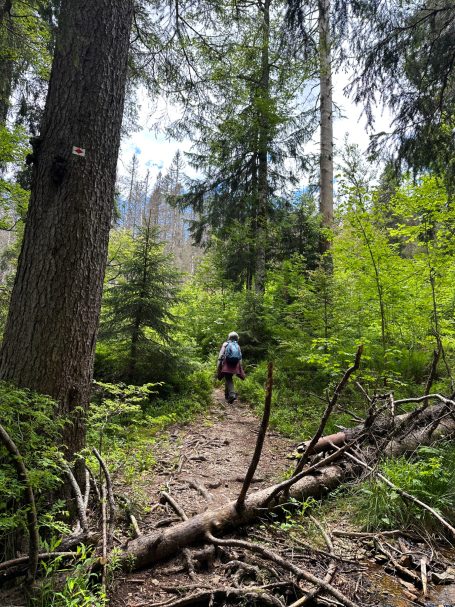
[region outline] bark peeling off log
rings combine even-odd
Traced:
[[[275,486],[272,486],[249,495],[245,501],[245,507],[240,513],[235,509],[236,499],[215,510],[208,510],[170,528],[162,531],[142,536],[130,542],[125,546],[122,559],[125,567],[137,570],[175,555],[185,547],[195,543],[204,541],[205,534],[209,530],[214,530],[218,533],[250,522],[260,514]],[[280,499],[287,501],[289,497],[300,499],[311,497],[317,497],[337,487],[346,478],[346,471],[339,466],[331,466],[320,470],[317,476],[308,476],[295,483],[289,490],[289,495]]]
[[[406,451],[411,452],[415,451],[419,446],[444,439],[449,439],[455,435],[455,420],[451,418],[447,418],[440,421],[437,427],[432,432],[432,428],[427,426],[416,430],[409,434],[406,438]],[[384,450],[386,455],[392,457],[399,455],[403,453],[403,440],[398,438],[389,442]]]

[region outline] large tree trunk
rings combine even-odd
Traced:
[[[270,120],[269,116],[270,80],[269,45],[270,37],[270,0],[265,0],[260,6],[262,25],[261,73],[260,84],[258,90],[259,130],[259,137],[257,183],[258,188],[256,250],[256,271],[255,282],[256,292],[263,293],[265,288],[268,206],[268,157],[270,138]]]
[[[115,176],[124,100],[133,0],[62,0],[55,53],[40,137],[36,145],[32,191],[25,231],[0,358],[0,378],[51,395],[60,403],[60,414],[69,414],[74,424],[64,432],[64,441],[70,453],[80,449],[85,441],[84,412],[89,399],[94,351],[114,194]],[[73,154],[73,146],[85,148],[85,157]]]
[[[333,221],[333,159],[332,84],[331,59],[330,20],[330,0],[319,0],[318,6],[319,10],[318,20],[319,32],[320,89],[320,211],[323,228],[331,228]],[[326,236],[321,239],[321,248],[323,252],[329,249],[330,243]]]

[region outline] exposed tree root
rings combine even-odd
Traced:
[[[242,540],[232,539],[221,539],[214,536],[208,531],[206,535],[208,540],[212,542],[216,545],[227,546],[233,546],[247,549],[260,555],[294,574],[299,579],[303,579],[323,589],[347,607],[358,607],[358,605],[352,601],[331,584],[307,571],[300,568],[271,550],[260,545]]]
[[[231,598],[239,599],[243,601],[247,601],[247,605],[264,605],[272,607],[284,607],[284,604],[279,599],[260,587],[254,588],[245,588],[241,589],[232,587],[217,589],[203,590],[188,595],[179,599],[155,603],[150,603],[148,607],[186,607],[192,605],[205,603],[211,606],[215,601],[224,600]]]

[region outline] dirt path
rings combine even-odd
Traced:
[[[209,508],[215,508],[237,497],[255,446],[260,420],[241,402],[228,406],[220,389],[214,392],[214,406],[190,424],[172,426],[164,438],[152,447],[158,460],[146,481],[146,498],[152,509],[139,520],[142,533],[148,533],[160,527],[172,525],[179,521],[174,511],[166,504],[160,504],[160,492],[164,490],[174,498],[189,517]],[[185,602],[184,597],[199,591],[242,587],[243,593],[253,586],[257,588],[274,588],[282,604],[290,605],[302,596],[302,590],[293,585],[291,577],[275,568],[272,563],[241,549],[230,549],[216,556],[213,547],[196,547],[191,550],[191,568],[185,554],[139,572],[117,575],[111,593],[111,607],[165,607],[182,598],[183,604],[208,606],[209,600]],[[416,604],[426,607],[434,607],[441,604],[453,606],[451,590],[455,587],[432,588],[429,598],[415,602],[405,595],[406,590],[393,573],[385,574],[383,566],[376,563],[371,541],[364,543],[336,537],[337,566],[333,584],[361,607],[410,607]],[[231,536],[258,541],[298,565],[323,578],[331,561],[319,529],[298,517],[289,521],[281,519],[275,526],[269,517],[266,524],[237,529]],[[296,443],[269,429],[251,492],[266,487],[281,479],[292,464],[286,457]],[[350,531],[352,524],[342,506],[324,514],[323,526],[329,531],[347,526]],[[241,599],[220,600],[216,605],[269,605],[268,601],[248,599],[245,594]],[[321,605],[334,605],[322,600]]]
[[[159,505],[160,491],[165,490],[176,499],[187,515],[191,516],[208,508],[213,508],[235,498],[238,494],[255,446],[260,421],[245,404],[239,401],[229,406],[225,401],[222,390],[214,390],[214,407],[186,426],[177,425],[170,428],[165,439],[153,447],[157,455],[157,463],[146,487],[147,499],[152,508],[139,522],[142,533],[146,533],[176,518],[175,513],[166,505]],[[112,606],[117,607],[140,607],[172,597],[158,587],[200,583],[201,585],[215,587],[220,577],[215,570],[202,572],[193,580],[188,577],[186,564],[179,558],[133,575],[123,576],[116,584],[112,595]],[[256,491],[281,479],[291,464],[286,456],[295,443],[276,432],[268,430],[260,463],[250,491]],[[195,485],[205,487],[209,500],[205,499]]]

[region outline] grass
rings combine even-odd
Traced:
[[[382,466],[382,473],[396,485],[424,502],[436,510],[451,523],[455,523],[455,445],[445,444],[435,447],[421,447],[412,459],[401,457],[385,461]],[[440,533],[444,532],[437,520],[430,513],[402,497],[378,479],[372,479],[353,490],[353,504],[355,511],[355,521],[369,531],[398,528],[403,529],[425,530]]]

